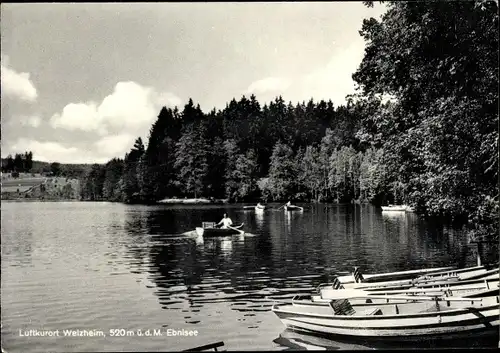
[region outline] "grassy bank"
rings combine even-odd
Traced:
[[[21,200],[25,201],[32,200],[61,201],[75,201],[79,200],[79,183],[78,179],[73,179],[62,177],[46,177],[39,174],[20,173],[19,177],[13,177],[8,173],[2,175],[1,200]]]

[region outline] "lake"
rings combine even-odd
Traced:
[[[2,345],[8,352],[135,351],[177,351],[223,340],[227,350],[284,350],[290,348],[283,325],[270,310],[273,300],[268,298],[309,292],[319,284],[330,280],[337,274],[348,274],[357,266],[365,273],[447,266],[473,266],[476,262],[474,249],[467,246],[466,236],[459,231],[428,223],[411,213],[384,213],[370,205],[322,205],[302,204],[304,212],[286,212],[282,210],[244,211],[241,205],[206,206],[146,206],[99,202],[1,202],[1,264]],[[244,222],[246,234],[219,238],[199,238],[193,230],[204,221],[219,221],[226,211],[235,224]],[[331,342],[330,347],[344,349],[365,348],[354,343]],[[65,330],[86,330],[95,336],[65,336]],[[43,331],[52,336],[35,336]]]

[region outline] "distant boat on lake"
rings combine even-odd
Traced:
[[[389,205],[387,206],[381,206],[382,210],[382,211],[391,212],[413,212],[414,210],[413,208],[407,205]]]
[[[244,234],[244,231],[242,229],[244,223],[233,227],[227,228],[217,228],[214,222],[203,222],[202,227],[196,227],[196,232],[198,236],[203,236],[207,237],[214,236],[224,236],[236,234]]]
[[[259,203],[255,206],[243,206],[244,211],[245,210],[249,210],[262,211],[266,209],[266,206]]]

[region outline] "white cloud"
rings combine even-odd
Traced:
[[[172,93],[167,92],[159,93],[150,87],[145,87],[131,81],[117,83],[113,93],[105,97],[99,105],[95,102],[79,103],[70,103],[64,107],[62,113],[53,115],[51,119],[51,125],[55,128],[63,128],[69,130],[98,131],[102,136],[111,133],[122,133],[122,132],[142,134],[143,130],[149,127],[156,117],[160,109],[163,105],[172,106],[181,104],[181,99]]]
[[[35,139],[21,138],[13,143],[4,143],[3,153],[16,153],[27,150],[33,151],[35,159],[49,162],[56,161],[63,163],[105,163],[115,157],[122,158],[133,146],[135,139],[140,136],[145,140],[152,123],[156,118],[162,106],[178,106],[182,103],[181,99],[172,93],[166,92],[159,93],[151,87],[145,87],[133,82],[119,82],[112,93],[104,98],[99,104],[92,102],[67,104],[60,113],[52,115],[50,121],[51,128],[62,128],[66,130],[73,131],[76,141],[68,144],[55,140],[42,142]],[[18,117],[17,121],[22,125],[36,127],[40,126],[42,119],[36,115]],[[93,140],[81,141],[81,131],[93,133],[87,135]],[[58,136],[55,132],[51,136]]]
[[[355,84],[352,79],[352,75],[357,69],[363,58],[365,45],[362,39],[357,39],[348,47],[338,52],[326,65],[315,70],[304,76],[301,83],[301,96],[305,99],[313,97],[315,101],[323,99],[327,100],[331,99],[335,105],[345,104],[345,96],[354,93],[355,89]]]
[[[156,103],[162,106],[166,106],[173,107],[177,106],[180,107],[182,103],[182,100],[174,94],[169,92],[164,92],[157,95],[157,99]]]
[[[105,162],[106,158],[96,159],[95,155],[92,151],[75,147],[67,147],[57,142],[42,142],[24,138],[20,138],[13,144],[2,148],[4,153],[8,153],[12,154],[19,153],[19,151],[32,151],[34,155],[34,160],[50,162],[73,163],[87,163],[91,162],[94,163]]]
[[[114,157],[121,158],[132,148],[134,142],[137,137],[133,135],[125,134],[113,136],[107,136],[93,143],[77,146],[74,145],[70,146],[54,141],[38,141],[33,139],[19,138],[14,144],[8,144],[2,143],[2,151],[5,155],[18,153],[21,151],[32,151],[34,155],[34,159],[39,161],[69,163],[105,163]]]
[[[126,152],[129,152],[138,136],[133,135],[129,134],[123,134],[119,135],[112,135],[104,137],[95,143],[96,150],[98,154],[107,160],[116,157],[123,158]]]
[[[50,121],[53,128],[62,127],[69,130],[75,130],[92,131],[98,129],[100,125],[100,119],[97,113],[97,108],[95,104],[91,102],[87,103],[70,103],[63,108],[62,114],[57,114],[53,115]]]
[[[9,61],[7,56],[1,55],[1,90],[3,95],[29,102],[33,102],[36,101],[37,95],[37,91],[33,83],[30,79],[30,74],[23,72],[19,73],[8,67]]]
[[[29,116],[21,116],[19,119],[21,125],[34,127],[35,128],[39,127],[41,124],[42,120],[39,116],[35,115],[31,115]]]
[[[283,91],[287,89],[291,85],[291,81],[285,78],[273,77],[270,77],[253,82],[247,89],[247,93],[257,93],[276,92]]]

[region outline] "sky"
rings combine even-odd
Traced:
[[[385,9],[380,3],[369,9],[360,2],[239,3],[101,3],[73,4],[61,3],[1,4],[1,154],[4,159],[9,154],[33,151],[34,160],[67,163],[104,163],[114,157],[124,158],[138,136],[147,142],[149,131],[163,106],[182,108],[191,97],[206,113],[214,108],[222,110],[231,99],[254,94],[262,105],[281,95],[286,102],[331,100],[336,106],[345,103],[345,96],[355,91],[351,76],[362,60],[365,44],[359,33],[364,18],[379,18]]]

